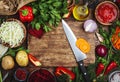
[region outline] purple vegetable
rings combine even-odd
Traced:
[[[84,27],[85,32],[94,32],[98,27],[95,21],[91,19],[87,20],[84,22],[83,29]]]
[[[106,46],[99,44],[101,45],[97,45],[95,49],[96,54],[101,57],[103,57],[107,55],[108,49],[107,50]]]

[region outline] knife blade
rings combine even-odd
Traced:
[[[75,43],[76,43],[77,38],[76,37],[72,31],[67,23],[62,19],[62,25],[64,26],[62,26],[64,30],[69,43],[75,56],[76,60],[78,64],[78,66],[79,66],[85,80],[85,82],[90,82],[90,80],[86,69],[84,65],[83,60],[87,58],[86,54],[84,53],[79,49],[78,48]]]

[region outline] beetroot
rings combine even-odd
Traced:
[[[36,70],[30,74],[30,75],[27,82],[56,82],[55,79],[55,78],[48,70],[42,69],[38,69],[40,70]]]
[[[44,32],[45,31],[41,28],[38,30],[31,27],[28,29],[29,34],[37,38],[41,38],[43,36]]]

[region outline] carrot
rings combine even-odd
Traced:
[[[90,51],[90,45],[85,39],[81,38],[79,38],[78,40],[77,38],[76,45],[82,52],[87,53]]]
[[[120,32],[120,27],[118,25],[116,28],[115,34],[116,33]]]
[[[112,36],[111,41],[112,43],[114,48],[120,50],[120,27],[118,26],[117,25],[115,32]]]

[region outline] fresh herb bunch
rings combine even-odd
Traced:
[[[30,3],[30,6],[32,6],[34,15],[34,19],[31,23],[32,27],[36,29],[40,29],[42,26],[45,31],[46,32],[51,31],[52,29],[52,27],[57,27],[60,21],[61,21],[62,15],[68,12],[67,5],[67,0],[38,0],[32,3]]]

